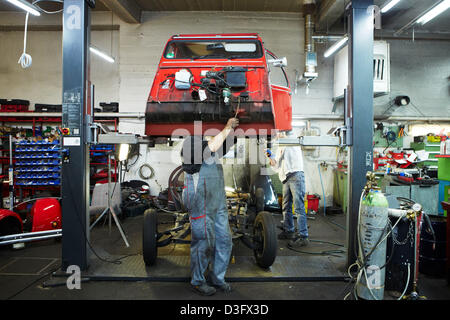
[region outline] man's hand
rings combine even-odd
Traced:
[[[227,123],[225,127],[227,129],[233,129],[239,126],[239,119],[235,118],[230,118]]]
[[[224,129],[217,135],[211,139],[208,143],[209,149],[213,152],[215,152],[221,148],[228,135],[230,134],[232,129],[236,128],[239,124],[239,120],[236,118],[230,118],[227,123]]]

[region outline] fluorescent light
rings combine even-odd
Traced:
[[[417,20],[417,23],[421,23],[423,25],[425,24],[443,12],[447,10],[450,6],[450,0],[444,0],[441,2],[426,13]]]
[[[90,47],[90,51],[99,56],[105,60],[111,63],[113,63],[115,62],[114,58],[113,58],[97,49],[91,46]]]
[[[339,49],[347,43],[348,39],[348,37],[346,36],[334,44],[324,53],[324,57],[326,58],[330,56],[336,52]]]
[[[387,12],[392,8],[398,3],[401,1],[399,0],[392,0],[386,4],[381,10],[382,13],[386,13]]]
[[[36,16],[40,16],[40,12],[36,10],[34,6],[31,4],[23,0],[7,0],[7,1],[16,6]]]
[[[119,161],[123,161],[127,160],[129,151],[129,144],[120,144],[119,151]]]

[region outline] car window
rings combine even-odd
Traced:
[[[203,41],[181,40],[172,40],[167,46],[164,55],[165,58],[170,59],[206,59],[210,58],[221,59],[235,59],[258,58],[262,58],[262,47],[259,41],[244,40],[236,41],[221,40],[213,41],[209,40]]]

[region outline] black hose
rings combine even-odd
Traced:
[[[178,211],[182,210],[184,213],[187,209],[185,208],[182,200],[179,195],[174,189],[175,188],[176,188],[175,184],[179,177],[184,171],[182,170],[182,166],[180,166],[175,169],[174,169],[169,177],[169,186],[168,188],[171,195],[174,200],[174,202],[175,206]]]
[[[432,225],[432,224],[431,220],[427,214],[423,213],[424,218],[426,218],[423,220],[426,220],[429,227],[429,229],[433,237],[434,242],[436,242],[436,237],[434,229]]]

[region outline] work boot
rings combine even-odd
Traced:
[[[216,289],[215,288],[210,286],[205,283],[204,283],[200,285],[191,285],[191,287],[193,290],[195,292],[201,295],[208,296],[210,296],[216,293]]]
[[[288,232],[283,230],[278,236],[278,239],[281,240],[294,240],[295,237],[295,233],[293,232]]]
[[[220,285],[212,285],[216,288],[221,291],[225,293],[229,293],[233,290],[232,289],[230,284],[225,282],[224,284]]]
[[[309,239],[307,238],[302,237],[298,237],[294,239],[290,241],[289,240],[288,246],[292,248],[298,248],[306,246],[309,244]]]

